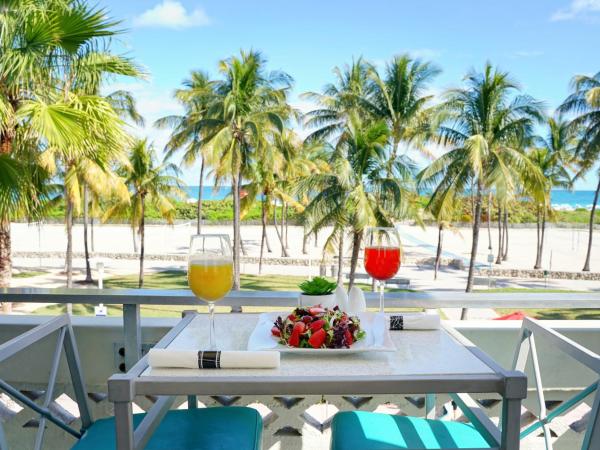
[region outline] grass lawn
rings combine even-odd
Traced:
[[[306,279],[302,276],[280,275],[241,275],[241,282],[242,290],[266,291],[297,291],[299,283]],[[187,289],[187,279],[186,272],[177,270],[171,270],[145,274],[144,287],[148,289]],[[145,317],[180,317],[183,310],[190,309],[191,306],[147,305],[141,307],[141,315]],[[138,282],[138,276],[134,274],[109,278],[104,281],[104,287],[110,289],[137,288]],[[66,305],[56,305],[45,306],[37,309],[32,313],[43,315],[56,315],[66,312]],[[94,315],[94,305],[86,304],[73,304],[73,315]],[[243,307],[244,312],[262,312],[272,310],[280,310],[282,307]],[[108,316],[122,316],[122,307],[118,305],[111,305],[107,307]],[[230,307],[217,307],[215,312],[220,313],[230,312]],[[364,291],[369,291],[371,287],[366,284],[358,284]],[[196,309],[202,312],[207,312],[207,306],[199,305]],[[389,291],[402,291],[399,289],[392,289]]]
[[[22,271],[18,273],[13,273],[12,276],[14,278],[27,278],[34,277],[45,274],[47,272],[41,271],[37,271],[34,270],[30,271]]]

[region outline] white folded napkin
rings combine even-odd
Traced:
[[[187,350],[165,349],[151,349],[148,353],[148,362],[150,367],[157,368],[161,367],[180,368],[226,368],[230,369],[247,368],[278,368],[280,363],[280,353],[276,351],[203,351]]]
[[[390,314],[390,330],[432,330],[440,328],[440,315],[436,312],[424,312],[420,313]]]

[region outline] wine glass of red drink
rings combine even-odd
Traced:
[[[401,262],[401,245],[399,236],[396,229],[392,227],[370,227],[366,232],[364,262],[367,273],[373,278],[379,282],[380,296],[380,312],[384,312],[384,297],[385,281],[395,276],[399,269]]]

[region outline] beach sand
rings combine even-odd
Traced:
[[[437,281],[433,281],[433,272],[431,266],[414,263],[434,256],[437,243],[437,227],[422,227],[400,224],[399,229],[407,262],[402,267],[399,275],[410,279],[412,289],[465,289],[466,271],[443,267]],[[56,270],[64,268],[64,259],[60,254],[66,247],[65,226],[58,224],[45,224],[40,227],[34,224],[12,224],[13,252],[56,252],[56,255],[45,255],[41,260],[36,257],[14,257],[15,267],[41,267]],[[552,270],[577,271],[583,267],[587,243],[587,232],[583,228],[579,230],[548,228],[543,263],[543,269],[550,269],[550,258]],[[146,231],[146,255],[187,255],[190,235],[196,232],[195,222],[179,225],[148,225]],[[536,229],[515,228],[509,231],[509,258],[499,266],[493,263],[493,267],[525,269],[532,269],[535,259]],[[133,253],[133,241],[131,229],[126,225],[95,225],[94,230],[94,251],[105,253]],[[265,265],[262,273],[308,275],[319,275],[319,266],[269,265],[268,257],[281,257],[281,247],[274,227],[268,226],[268,234],[273,253],[265,252]],[[315,261],[320,260],[323,254],[322,247],[327,235],[327,229],[320,233],[317,247],[312,235],[307,246],[309,255],[302,255],[302,227],[290,226],[288,232],[289,254],[291,258],[311,258]],[[446,231],[444,242],[444,259],[464,258],[466,265],[470,254],[471,228],[461,228],[455,232]],[[248,256],[259,256],[261,227],[256,225],[243,225],[241,233]],[[107,275],[135,273],[139,266],[135,259],[120,259],[103,257]],[[561,280],[550,280],[549,287],[574,289],[600,289],[600,282]],[[146,260],[146,270],[186,269],[186,261],[160,260]],[[482,227],[477,262],[487,266],[488,244],[487,227]],[[595,236],[591,265],[592,271],[600,271],[600,236]],[[83,252],[83,226],[74,225],[74,252]],[[510,279],[509,286],[542,287],[546,284],[542,280],[528,280]],[[203,232],[232,234],[231,225],[208,225],[203,227]],[[258,265],[246,263],[241,265],[243,273],[258,273]],[[76,270],[84,269],[84,259],[76,258],[73,264]],[[497,248],[497,230],[492,228],[492,243],[494,252]],[[23,285],[28,282],[28,278],[13,280],[13,285]],[[93,268],[99,258],[92,257]],[[348,238],[347,256],[350,251]],[[361,263],[358,271],[363,271]]]

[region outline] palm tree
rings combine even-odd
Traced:
[[[106,211],[103,221],[113,217],[129,217],[132,229],[137,229],[140,236],[140,258],[138,287],[143,288],[144,276],[145,230],[145,218],[148,205],[152,205],[169,224],[173,223],[175,208],[173,200],[184,195],[180,187],[182,183],[177,177],[178,169],[174,164],[168,163],[157,164],[157,156],[153,147],[145,139],[136,141],[128,155],[128,163],[122,166],[121,171],[129,190],[129,196],[125,199],[116,199],[115,203]]]
[[[300,183],[304,191],[317,193],[305,210],[309,232],[315,232],[327,226],[333,226],[333,230],[325,244],[325,249],[331,251],[337,243],[341,267],[343,253],[343,239],[346,228],[350,229],[352,248],[349,280],[350,288],[354,283],[355,273],[365,228],[372,225],[393,226],[394,220],[408,214],[411,194],[406,188],[408,180],[385,176],[387,146],[389,141],[389,130],[383,121],[372,123],[361,121],[357,115],[352,115],[332,152],[330,163],[331,171],[310,176]],[[398,173],[411,173],[411,168],[406,166]]]
[[[560,112],[575,113],[576,117],[570,122],[571,130],[578,135],[578,143],[576,149],[576,156],[579,161],[579,168],[575,178],[579,178],[594,168],[596,163],[600,157],[600,71],[593,76],[577,75],[572,82],[572,88],[574,92],[570,95],[559,108]],[[590,214],[588,246],[583,271],[589,271],[591,255],[595,213],[600,191],[600,171],[598,171],[598,182]]]
[[[204,126],[205,121],[208,117],[209,107],[215,99],[214,83],[206,72],[198,71],[193,71],[190,78],[183,82],[184,87],[175,91],[175,97],[184,107],[184,115],[168,116],[160,119],[154,124],[160,128],[171,127],[173,131],[166,146],[166,159],[170,158],[176,151],[183,149],[182,163],[186,166],[192,166],[200,159],[199,182],[199,189],[197,203],[197,233],[200,233],[202,218],[202,194],[205,174],[206,158],[202,151],[202,143],[211,137],[207,135],[210,130],[209,126]]]
[[[368,71],[373,84],[371,96],[364,100],[365,108],[371,112],[375,117],[386,121],[391,132],[391,152],[389,156],[386,169],[389,176],[399,153],[401,143],[414,148],[419,148],[423,153],[429,154],[423,144],[430,135],[431,123],[434,110],[430,105],[433,95],[427,94],[431,81],[441,72],[439,68],[430,63],[412,59],[407,55],[401,55],[393,58],[386,66],[383,78],[372,65]]]
[[[80,97],[72,93],[68,95],[58,86],[67,67],[72,65],[74,55],[82,48],[89,48],[97,43],[99,39],[114,34],[112,30],[115,24],[107,18],[105,11],[77,2],[23,0],[18,2],[5,2],[0,11],[0,108],[0,152],[16,159],[22,158],[20,147],[32,139],[45,148],[60,147],[76,148],[87,145],[89,127],[95,127],[103,113],[105,105],[99,104],[94,97]],[[6,214],[0,220],[0,248],[5,251],[0,253],[0,265],[5,268],[0,284],[8,286],[10,269],[10,217],[15,214],[5,210]],[[35,165],[36,158],[28,159]]]
[[[306,138],[310,141],[336,141],[344,130],[352,114],[360,114],[365,117],[370,115],[370,109],[364,108],[369,104],[364,101],[372,96],[374,86],[369,77],[372,67],[361,57],[342,68],[336,67],[333,70],[336,82],[325,85],[323,93],[309,92],[304,93],[302,97],[316,103],[319,107],[305,114],[305,124],[310,128],[316,129]]]
[[[544,193],[544,202],[537,205],[536,211],[537,221],[537,248],[534,269],[542,268],[543,249],[547,216],[552,211],[551,207],[552,203],[551,198],[552,189],[556,187],[571,188],[572,184],[571,176],[568,170],[572,163],[574,154],[573,138],[570,132],[569,123],[560,115],[555,118],[548,118],[547,123],[548,133],[546,138],[538,138],[537,146],[529,151],[528,156],[539,168],[545,178]]]
[[[538,168],[514,144],[524,136],[532,134],[532,128],[535,120],[540,120],[542,116],[539,104],[526,95],[514,95],[519,86],[506,73],[493,68],[488,62],[481,73],[472,72],[467,75],[465,88],[450,90],[446,95],[446,100],[440,111],[439,143],[451,146],[449,151],[434,161],[421,175],[422,180],[436,185],[428,203],[438,209],[445,209],[467,191],[472,183],[475,187],[475,211],[472,233],[472,244],[466,292],[472,291],[479,236],[483,194],[493,186],[504,186],[511,189],[518,184],[542,183],[543,178]]]
[[[208,113],[208,118],[200,123],[211,127],[209,132],[210,138],[205,143],[207,154],[215,155],[218,166],[214,168],[217,179],[227,176],[231,178],[233,199],[233,229],[234,289],[240,289],[240,191],[243,173],[251,164],[261,146],[265,145],[272,136],[283,131],[285,121],[291,113],[291,109],[287,103],[287,97],[292,81],[290,76],[282,72],[266,72],[266,61],[258,51],[241,51],[239,56],[234,56],[220,62],[219,71],[224,78],[215,82],[215,100],[211,103]]]

